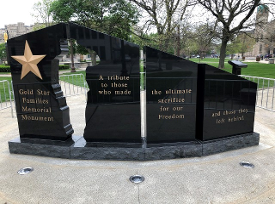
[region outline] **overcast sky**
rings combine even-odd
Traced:
[[[0,20],[0,28],[4,28],[5,25],[10,24],[15,24],[18,22],[22,22],[26,24],[24,25],[29,25],[34,24],[34,17],[31,16],[31,13],[33,13],[33,4],[39,2],[39,0],[5,0],[1,1]]]

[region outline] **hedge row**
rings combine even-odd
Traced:
[[[63,70],[71,68],[68,66],[70,65],[59,65],[59,70]]]
[[[10,71],[10,66],[4,65],[0,65],[0,72],[10,72],[11,70]]]
[[[0,72],[11,72],[10,67],[11,66],[5,65],[0,65]],[[59,70],[62,70],[69,69],[69,65],[59,65]]]

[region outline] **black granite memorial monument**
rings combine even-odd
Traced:
[[[69,108],[67,105],[59,84],[59,67],[58,60],[55,58],[61,53],[60,46],[60,40],[66,39],[66,28],[64,24],[60,24],[55,26],[51,27],[46,30],[42,30],[31,33],[15,38],[10,39],[8,44],[9,52],[11,57],[9,61],[11,68],[11,70],[16,108],[20,138],[33,138],[57,140],[65,140],[71,137],[73,131],[69,117]]]
[[[70,24],[70,38],[75,39],[78,44],[86,48],[96,52],[100,59],[99,64],[94,66],[88,66],[86,70],[86,80],[89,86],[88,97],[86,111],[86,127],[84,133],[84,137],[87,142],[141,142],[140,133],[140,93],[139,89],[140,85],[139,69],[139,46],[117,38],[74,24]]]
[[[144,160],[167,159],[198,156],[202,156],[259,144],[259,135],[253,132],[257,84],[235,75],[208,65],[195,63],[149,47],[144,47],[144,75],[140,84],[140,50],[138,45],[72,23],[66,24],[62,23],[57,25],[8,40],[8,44],[18,122],[20,137],[9,142],[10,153],[16,153],[78,159],[99,159]],[[86,70],[86,80],[89,87],[85,114],[86,120],[85,135],[72,138],[73,129],[70,123],[68,107],[58,82],[58,55],[69,49],[59,46],[73,39],[77,44],[86,48],[89,53],[93,51],[99,56],[100,62],[93,66],[88,66]],[[146,97],[139,97],[143,93],[146,86]]]

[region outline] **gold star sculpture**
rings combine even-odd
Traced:
[[[42,77],[39,70],[37,64],[47,55],[33,55],[28,43],[26,39],[25,49],[24,52],[24,56],[10,56],[17,61],[21,64],[22,64],[21,79],[22,80],[30,71],[32,72],[38,77],[42,80]]]

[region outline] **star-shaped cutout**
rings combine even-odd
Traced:
[[[42,79],[42,77],[39,70],[37,64],[47,55],[33,55],[31,50],[27,41],[26,42],[25,47],[24,56],[10,56],[17,61],[21,64],[22,64],[21,79],[23,79],[30,71],[34,73],[35,75],[41,79]]]

